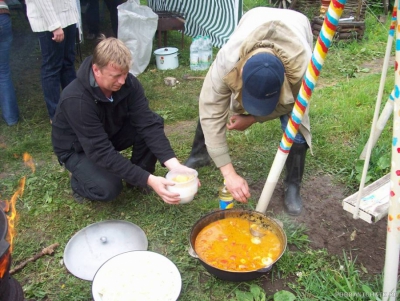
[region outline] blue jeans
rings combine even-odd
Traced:
[[[76,78],[75,65],[74,67],[75,55],[76,24],[74,24],[64,28],[64,39],[62,42],[58,43],[52,40],[53,33],[48,31],[38,33],[39,41],[42,55],[41,76],[42,87],[45,101],[50,119],[52,119],[55,113],[56,108],[60,98],[60,88],[64,89],[70,82]]]
[[[281,127],[284,132],[286,130],[287,124],[289,120],[289,115],[284,115],[280,116]],[[306,141],[302,134],[301,134],[299,130],[298,132],[294,138],[293,141],[295,143],[303,144],[307,142]]]
[[[2,113],[3,118],[8,125],[13,125],[17,123],[19,118],[19,111],[17,103],[16,96],[14,88],[12,81],[9,61],[11,44],[13,39],[12,30],[11,17],[7,14],[0,14],[0,106]]]

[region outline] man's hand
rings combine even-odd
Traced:
[[[235,170],[232,164],[230,163],[220,168],[222,174],[224,178],[226,186],[229,191],[232,195],[234,199],[238,201],[246,204],[251,195],[249,191],[249,189],[247,181],[238,175]]]
[[[175,204],[173,205],[179,204],[180,201],[180,197],[179,193],[177,193],[171,192],[166,189],[167,185],[174,185],[174,182],[168,180],[162,177],[154,176],[155,175],[150,175],[148,179],[148,180],[147,184],[152,187],[152,188],[163,200],[165,202],[169,204]]]
[[[53,40],[58,43],[62,42],[64,39],[64,32],[62,28],[61,27],[53,31],[53,36],[52,40]]]
[[[230,117],[229,122],[227,125],[228,130],[234,130],[243,131],[247,129],[249,127],[256,122],[256,121],[254,117],[255,116],[249,115],[239,114],[241,115],[234,115]]]

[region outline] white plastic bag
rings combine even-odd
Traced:
[[[131,73],[136,76],[143,72],[149,64],[152,53],[153,38],[157,29],[158,21],[158,15],[154,13],[150,7],[141,5],[140,4],[139,0],[128,0],[128,1],[118,6],[118,38],[124,42],[131,52],[133,60],[133,63],[130,70]]]

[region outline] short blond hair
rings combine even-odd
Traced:
[[[103,34],[99,39],[100,42],[97,45],[94,50],[92,63],[97,65],[98,69],[102,69],[111,63],[116,65],[122,69],[127,71],[130,69],[132,62],[132,56],[130,51],[122,41],[112,37],[106,38]]]

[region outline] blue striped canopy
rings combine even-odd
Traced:
[[[221,48],[225,44],[236,27],[242,15],[242,0],[148,0],[148,5],[154,12],[161,11],[175,12],[185,17],[185,35],[193,37],[198,35],[209,36],[211,39],[213,46]]]

